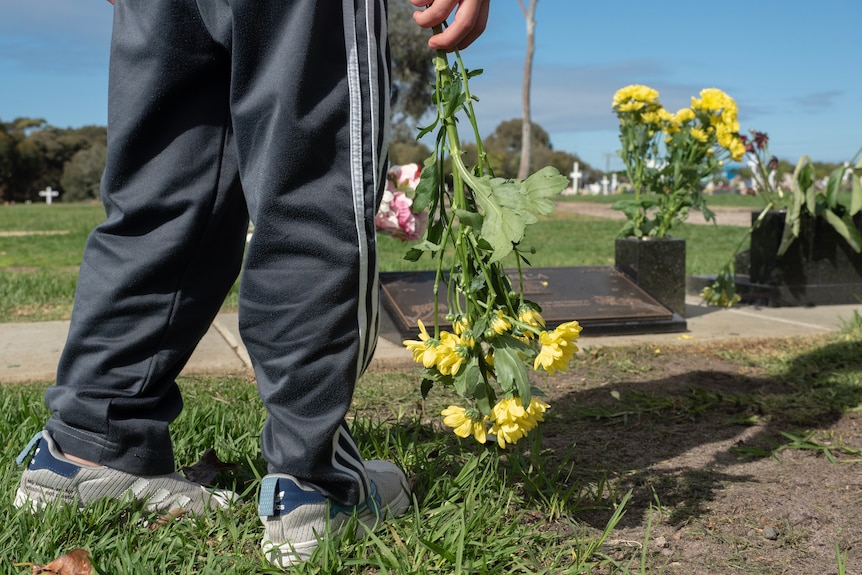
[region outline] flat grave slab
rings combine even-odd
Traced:
[[[577,266],[565,267],[527,268],[524,272],[524,296],[540,305],[548,327],[552,328],[567,321],[577,320],[583,328],[583,336],[679,332],[686,330],[687,324],[683,318],[667,309],[639,287],[624,274],[611,266]],[[382,302],[392,321],[394,327],[402,337],[411,338],[418,334],[417,320],[421,320],[429,328],[434,325],[434,311],[433,292],[434,272],[382,272],[380,276]],[[446,321],[445,286],[441,281],[440,292],[441,301],[439,321],[442,328],[447,329],[452,325]],[[513,285],[517,286],[517,271],[507,272]]]

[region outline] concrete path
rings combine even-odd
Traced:
[[[672,343],[698,343],[731,339],[790,337],[839,331],[847,323],[854,319],[854,314],[862,314],[862,304],[808,307],[766,308],[738,305],[728,310],[702,306],[695,295],[687,299],[687,332],[683,333],[586,337],[579,340],[582,348],[642,343],[653,345]],[[53,381],[57,363],[68,332],[68,321],[0,324],[0,382]],[[194,353],[184,371],[183,375],[227,375],[252,376],[251,364],[238,332],[238,321],[236,313],[225,313],[218,316]],[[401,345],[401,339],[387,318],[383,318],[381,338],[370,369],[410,369],[415,367],[409,352]]]

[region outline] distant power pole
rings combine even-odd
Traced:
[[[603,155],[605,159],[606,163],[606,166],[605,173],[609,173],[610,171],[610,160],[613,156],[613,154],[606,151]]]

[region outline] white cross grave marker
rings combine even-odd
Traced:
[[[568,175],[572,178],[573,188],[573,194],[577,195],[579,191],[579,181],[583,174],[579,169],[579,162],[574,162],[574,167],[573,171]]]
[[[51,186],[49,186],[44,190],[37,193],[44,198],[47,205],[52,205],[53,201],[53,198],[59,196],[59,192],[55,190],[52,190]]]
[[[610,182],[606,175],[604,175],[601,181],[601,191],[602,195],[608,195],[608,187]]]

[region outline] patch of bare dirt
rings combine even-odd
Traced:
[[[721,575],[729,573],[819,575],[838,573],[835,545],[846,555],[846,574],[862,573],[862,412],[853,409],[862,404],[862,359],[858,341],[830,342],[828,350],[815,347],[777,372],[774,362],[757,363],[747,354],[757,342],[723,346],[679,346],[656,355],[651,348],[621,353],[614,349],[589,350],[570,371],[536,383],[548,393],[552,411],[544,428],[544,447],[551,458],[574,461],[572,484],[596,482],[596,475],[607,478],[601,495],[574,511],[580,520],[600,532],[613,512],[612,502],[633,491],[627,511],[604,551],[612,557],[639,569],[643,542],[647,542],[647,564],[651,573]],[[809,376],[828,369],[830,386],[812,390]],[[762,343],[763,357],[783,353],[782,343]],[[850,358],[830,362],[833,357]]]

